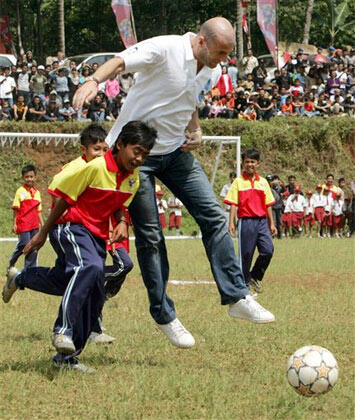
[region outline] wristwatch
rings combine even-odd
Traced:
[[[89,76],[85,81],[85,82],[90,81],[94,81],[98,86],[100,83],[100,82],[97,78],[93,76]]]

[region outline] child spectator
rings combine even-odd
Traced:
[[[123,127],[112,150],[75,171],[65,171],[56,184],[55,195],[58,199],[46,222],[38,234],[26,247],[25,253],[42,247],[46,240],[48,233],[65,211],[69,210],[66,216],[68,222],[60,235],[60,241],[67,259],[65,266],[49,269],[41,266],[34,271],[25,270],[21,272],[10,270],[3,291],[3,301],[8,302],[19,286],[20,289],[24,280],[41,277],[62,282],[64,278],[70,280],[70,286],[65,291],[55,325],[52,342],[57,351],[53,361],[55,367],[74,369],[83,372],[94,372],[85,366],[81,365],[76,358],[83,350],[91,332],[93,324],[99,318],[104,302],[104,262],[106,254],[106,239],[115,242],[128,238],[128,226],[124,213],[139,187],[139,168],[144,162],[154,144],[157,134],[156,130],[139,121],[131,121]],[[112,233],[109,232],[111,216],[116,219],[117,224]]]
[[[76,115],[76,114],[73,108],[70,103],[70,100],[68,99],[64,101],[64,105],[63,107],[59,109],[59,115],[66,121],[72,121],[74,116]]]
[[[323,233],[323,237],[326,237],[331,238],[332,219],[333,203],[334,201],[331,195],[331,191],[328,187],[323,190],[323,194],[325,198],[324,214],[323,223],[322,221]]]
[[[283,233],[282,236],[287,237],[290,235],[290,230],[292,227],[292,213],[290,205],[291,204],[287,201],[290,194],[288,190],[286,190],[280,195],[282,195],[283,201],[283,210],[281,222],[282,222],[282,229]]]
[[[238,230],[239,232],[239,240],[240,258],[246,284],[251,287],[258,293],[262,293],[262,281],[265,273],[270,263],[274,249],[272,240],[272,236],[277,235],[277,230],[274,224],[272,212],[272,206],[275,202],[267,180],[259,176],[257,172],[260,162],[260,154],[258,150],[254,149],[248,149],[242,155],[242,161],[243,171],[242,175],[234,180],[225,200],[225,203],[231,206],[229,222],[229,230],[232,235],[236,234],[234,222],[236,207],[238,207],[237,215],[239,222]],[[259,254],[251,271],[250,269],[256,247],[258,248]],[[273,316],[271,318],[263,322],[273,322]]]
[[[171,232],[175,227],[175,236],[179,236],[180,234],[180,228],[182,224],[182,210],[183,204],[178,198],[174,197],[170,197],[168,201],[168,205],[170,213],[169,216],[169,232]]]
[[[12,120],[13,118],[13,111],[11,108],[7,99],[3,99],[2,104],[0,111],[0,120]]]
[[[231,171],[229,174],[229,183],[225,184],[222,188],[221,193],[220,191],[220,196],[222,199],[224,201],[233,182],[237,175],[235,171]],[[228,204],[224,203],[223,204],[223,205],[225,216],[229,227],[229,217],[230,207]]]
[[[303,107],[303,115],[307,116],[308,117],[319,116],[320,114],[320,112],[316,110],[315,109],[314,101],[308,96],[305,99],[305,101]]]
[[[17,103],[13,106],[13,109],[14,119],[17,121],[21,120],[24,121],[26,120],[26,115],[28,110],[28,106],[27,106],[24,101],[24,97],[25,96],[19,95],[17,99]]]
[[[293,104],[290,96],[287,96],[286,101],[282,106],[281,110],[283,115],[290,116],[296,116],[297,114],[295,111],[294,106]]]
[[[167,228],[166,215],[165,213],[168,208],[167,201],[162,198],[164,194],[164,190],[160,190],[156,192],[156,200],[158,211],[159,217],[159,221],[162,229],[163,229]]]
[[[312,238],[312,228],[315,222],[314,219],[314,215],[313,200],[312,198],[313,194],[312,190],[307,190],[306,192],[306,196],[305,201],[306,205],[304,215],[304,223],[305,233],[306,237]],[[308,232],[307,233],[307,228],[309,228]]]
[[[13,267],[22,253],[26,245],[38,231],[43,224],[41,213],[41,195],[35,186],[36,176],[36,168],[32,165],[28,165],[22,168],[22,176],[24,183],[22,186],[17,189],[12,206],[14,212],[13,223],[13,233],[17,234],[19,239],[16,248],[9,261],[9,268]],[[25,256],[25,268],[30,267],[36,267],[37,263],[37,251],[35,250]]]
[[[300,193],[301,191],[301,187],[297,185],[294,188],[294,193],[290,195],[288,199],[288,203],[291,209],[292,215],[292,230],[294,235],[302,232],[302,224],[304,216],[306,204],[305,199]]]
[[[248,105],[244,112],[241,113],[243,114],[239,114],[238,117],[241,119],[245,119],[251,121],[256,121],[257,119],[257,113],[255,109],[255,105],[254,102],[250,101],[249,100]]]
[[[320,239],[322,236],[321,231],[322,233],[322,227],[324,216],[324,209],[326,202],[325,196],[322,193],[322,186],[323,185],[319,184],[316,186],[316,190],[315,192],[312,196],[312,204],[314,211],[314,218],[317,225],[317,234]]]
[[[336,193],[335,196],[334,203],[333,201],[332,214],[333,220],[332,220],[334,232],[336,238],[339,238],[343,236],[344,218],[343,210],[344,206],[344,202],[341,198],[341,193]]]
[[[293,82],[295,83],[290,87],[289,92],[294,98],[299,97],[300,97],[304,94],[304,90],[303,87],[302,87],[299,79],[297,79]]]

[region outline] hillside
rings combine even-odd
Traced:
[[[262,153],[262,163],[259,174],[277,173],[285,183],[289,174],[294,174],[303,188],[314,188],[316,183],[323,181],[328,172],[334,173],[336,179],[343,175],[349,182],[354,176],[353,167],[355,159],[355,119],[335,117],[326,120],[318,118],[311,119],[297,118],[277,118],[268,123],[262,122],[253,123],[233,120],[229,121],[223,119],[203,121],[201,123],[204,135],[241,135],[243,148],[253,146],[258,148]],[[12,215],[10,207],[16,189],[21,183],[21,167],[28,163],[34,163],[39,169],[37,185],[42,194],[44,203],[44,216],[49,212],[49,197],[45,192],[49,181],[61,166],[78,155],[79,149],[69,145],[59,146],[41,144],[37,145],[12,147],[7,146],[0,148],[0,181],[1,185],[0,196],[0,236],[10,236]],[[78,133],[85,125],[77,123],[69,124],[37,124],[7,123],[1,122],[0,132],[63,132]],[[215,182],[215,190],[218,195],[224,183],[228,182],[228,174],[235,166],[235,146],[224,146]],[[211,177],[218,146],[214,143],[205,145],[196,153],[206,172]],[[183,232],[190,235],[197,227],[190,217],[184,217]],[[104,124],[108,129],[111,124]]]

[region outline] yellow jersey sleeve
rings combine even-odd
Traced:
[[[15,209],[20,208],[21,201],[20,197],[21,193],[21,189],[23,187],[21,187],[19,188],[18,188],[15,194],[14,200],[13,201],[12,208]]]
[[[80,157],[73,160],[63,166],[60,172],[57,173],[53,178],[48,188],[48,192],[50,193],[55,190],[58,183],[61,178],[67,176],[68,174],[69,173],[74,172],[86,166],[87,162],[80,156]]]
[[[87,164],[81,168],[74,171],[67,170],[62,172],[58,174],[58,178],[52,182],[50,187],[54,187],[54,189],[49,188],[49,192],[58,197],[64,198],[69,204],[75,204],[78,198],[86,189],[91,183],[93,181],[98,170],[98,167],[90,164]],[[96,161],[94,159],[93,163]]]
[[[228,204],[238,206],[239,202],[239,188],[238,179],[236,178],[233,182],[225,198],[224,202]]]

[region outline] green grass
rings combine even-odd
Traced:
[[[146,294],[137,265],[118,296],[106,304],[104,311],[104,323],[109,333],[118,338],[115,344],[105,347],[88,345],[81,356],[82,362],[99,370],[95,375],[87,376],[71,372],[58,372],[52,368],[50,362],[53,351],[50,342],[51,329],[57,313],[59,298],[28,291],[17,292],[9,304],[0,304],[0,314],[2,324],[0,346],[0,419],[7,419],[149,419],[354,419],[354,291],[353,284],[354,258],[354,239],[334,240],[298,239],[275,241],[275,255],[265,280],[265,292],[258,300],[276,315],[276,323],[268,325],[256,325],[227,317],[227,308],[219,305],[219,295],[214,285],[169,285],[169,295],[175,300],[179,318],[196,338],[196,346],[189,350],[181,350],[173,347],[156,328],[149,314]],[[287,358],[298,348],[308,344],[317,344],[328,348],[337,358],[340,370],[340,377],[333,391],[320,397],[304,398],[295,393],[287,383],[285,376]],[[168,241],[172,279],[189,280],[193,279],[212,280],[210,271],[200,240]],[[14,247],[15,243],[0,243],[1,260],[0,271],[4,272],[8,256]],[[47,245],[40,255],[41,265],[51,264],[53,260],[52,252]]]

